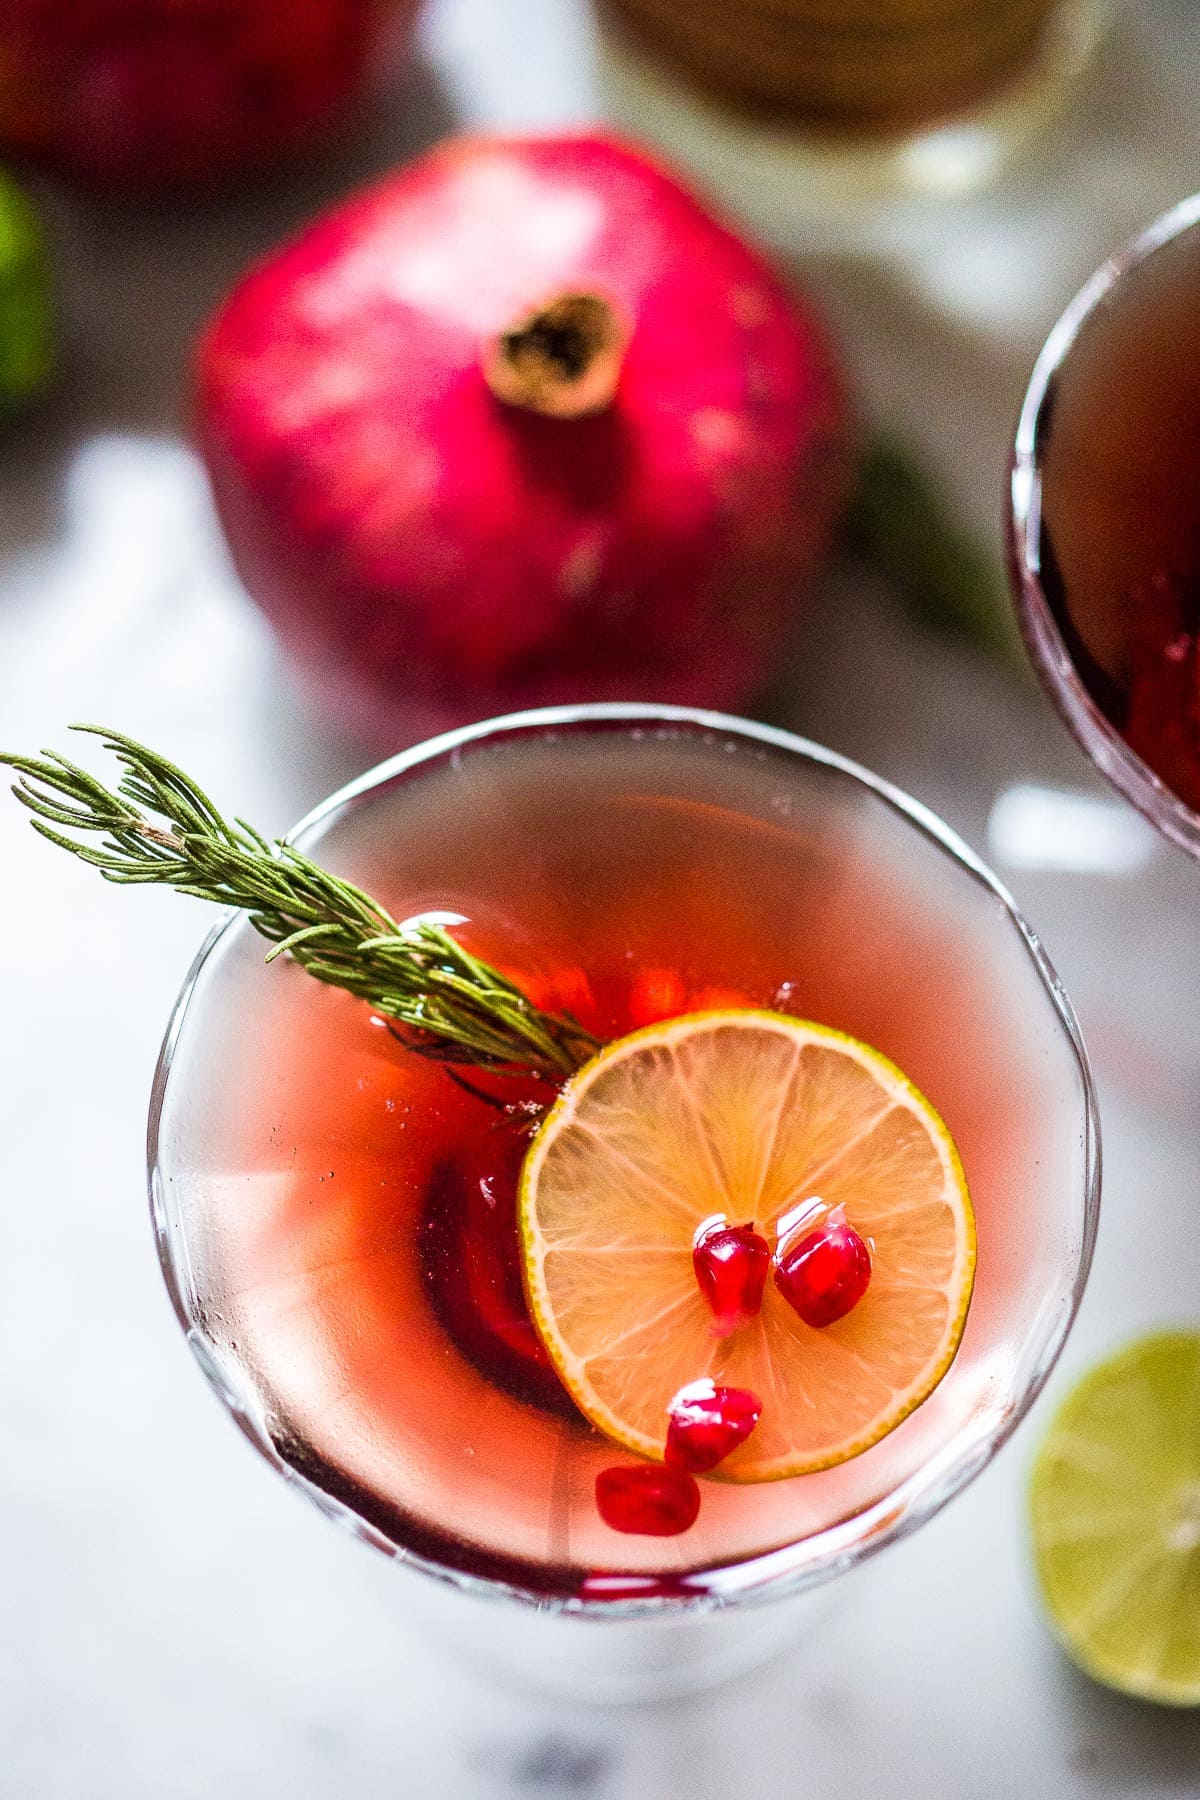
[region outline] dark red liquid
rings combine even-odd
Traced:
[[[1050,387],[1043,415],[1041,456],[1043,585],[1077,669],[1095,703],[1129,744],[1179,797],[1200,811],[1200,281],[1200,228],[1192,228],[1128,271],[1085,321]]]
[[[423,1286],[436,1317],[461,1353],[515,1398],[570,1419],[578,1415],[534,1329],[523,1293],[520,1247],[515,1222],[517,1176],[529,1140],[526,1127],[500,1112],[485,1135],[468,1138],[459,1151],[448,1151],[431,1172],[425,1214],[419,1227],[418,1252]]]

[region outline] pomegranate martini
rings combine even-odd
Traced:
[[[933,815],[840,757],[780,732],[709,713],[609,705],[521,714],[409,750],[336,795],[279,845],[228,819],[174,766],[118,734],[102,734],[125,768],[115,792],[66,759],[9,757],[39,828],[125,882],[157,881],[236,906],[204,945],[176,1007],[156,1078],[150,1130],[152,1204],[164,1272],[181,1322],[208,1377],[247,1435],[284,1475],[369,1542],[450,1580],[573,1612],[660,1612],[807,1587],[918,1525],[985,1465],[1037,1395],[1083,1291],[1096,1224],[1100,1150],[1089,1072],[1073,1016],[1039,944],[993,876]]]

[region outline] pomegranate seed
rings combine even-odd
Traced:
[[[614,1530],[629,1534],[672,1536],[685,1532],[695,1523],[700,1507],[700,1491],[692,1475],[681,1470],[652,1464],[608,1467],[597,1475],[595,1485],[596,1503],[602,1519]]]
[[[804,1235],[791,1247],[780,1247],[773,1275],[776,1287],[805,1323],[819,1329],[845,1316],[859,1303],[870,1282],[871,1260],[867,1245],[846,1219],[843,1207],[832,1209],[818,1227]]]
[[[717,1332],[725,1336],[759,1311],[770,1262],[770,1250],[766,1240],[751,1225],[731,1226],[721,1219],[701,1228],[694,1243],[693,1258],[696,1279],[713,1313]]]
[[[704,1473],[714,1468],[751,1434],[761,1414],[763,1404],[753,1392],[733,1387],[715,1385],[710,1379],[702,1379],[682,1387],[668,1406],[669,1422],[665,1453],[667,1464],[697,1474]]]

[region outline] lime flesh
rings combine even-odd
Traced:
[[[618,1039],[573,1076],[539,1129],[523,1167],[520,1206],[526,1290],[534,1323],[567,1391],[597,1429],[632,1452],[662,1459],[670,1398],[698,1378],[745,1390],[767,1401],[752,1438],[723,1460],[718,1478],[752,1483],[832,1468],[871,1447],[926,1399],[953,1361],[970,1302],[975,1262],[975,1224],[961,1163],[944,1123],[898,1068],[879,1052],[835,1029],[767,1011],[730,1009],[681,1016]],[[754,1223],[771,1245],[814,1200],[819,1211],[842,1204],[871,1247],[871,1284],[851,1313],[818,1331],[803,1322],[768,1281],[759,1313],[728,1335],[717,1334],[692,1263],[696,1233],[715,1218]]]
[[[1092,1370],[1070,1393],[1054,1420],[1034,1467],[1031,1495],[1032,1528],[1038,1576],[1053,1622],[1068,1651],[1093,1678],[1133,1696],[1176,1706],[1200,1706],[1200,1332],[1170,1331],[1143,1338]]]

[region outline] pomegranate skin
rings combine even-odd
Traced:
[[[539,704],[624,699],[723,707],[742,703],[765,677],[808,574],[826,547],[849,481],[844,388],[825,333],[805,303],[790,297],[765,263],[639,150],[606,135],[456,139],[337,207],[252,272],[229,298],[200,342],[196,374],[196,426],[238,572],[329,714],[380,750],[487,715]],[[562,293],[598,293],[629,332],[614,399],[601,413],[576,419],[545,417],[497,399],[482,374],[489,346],[515,322]]]
[[[216,184],[278,161],[333,125],[366,81],[383,29],[401,29],[416,11],[417,0],[0,0],[0,144],[8,151],[98,187],[139,192]]]

